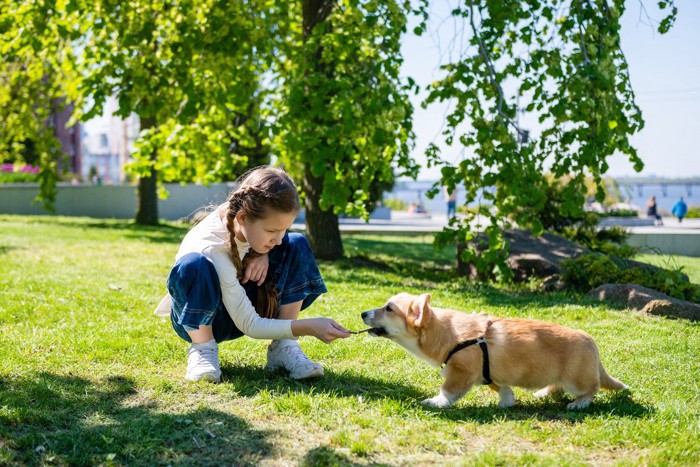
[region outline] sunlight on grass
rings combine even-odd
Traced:
[[[567,396],[537,400],[527,391],[516,389],[516,407],[499,410],[497,395],[487,387],[476,387],[450,410],[424,408],[419,402],[438,393],[442,380],[437,370],[416,359],[391,342],[362,334],[328,345],[308,337],[300,341],[309,356],[325,365],[326,377],[311,381],[293,381],[280,372],[264,371],[266,342],[245,338],[221,344],[222,385],[194,384],[184,380],[186,345],[172,331],[167,320],[155,317],[151,311],[164,292],[164,282],[186,227],[172,223],[158,228],[142,228],[127,222],[76,218],[0,216],[0,323],[3,333],[0,361],[0,465],[181,465],[204,464],[231,465],[525,465],[658,464],[696,465],[700,462],[700,330],[696,323],[660,318],[608,307],[577,294],[547,294],[471,283],[455,275],[454,249],[434,250],[431,237],[353,235],[344,238],[347,258],[319,264],[330,291],[304,313],[308,316],[330,316],[354,331],[365,328],[359,313],[381,305],[395,292],[432,293],[434,305],[502,316],[551,320],[586,331],[595,337],[608,372],[631,386],[631,392],[598,394],[588,410],[566,411]],[[700,282],[700,259],[674,258],[695,283]],[[667,259],[643,255],[644,260],[667,266]]]

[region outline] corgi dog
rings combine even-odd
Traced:
[[[626,385],[607,374],[601,363],[597,347],[591,336],[584,332],[549,322],[524,319],[500,319],[481,314],[467,314],[457,311],[430,307],[430,294],[417,296],[401,293],[390,298],[383,307],[363,312],[361,316],[365,324],[371,327],[369,335],[390,339],[421,359],[437,367],[444,365],[441,371],[444,381],[439,395],[422,401],[425,405],[442,408],[451,406],[462,397],[476,384],[487,384],[499,394],[499,407],[510,407],[516,404],[512,386],[538,390],[534,396],[541,397],[561,391],[574,395],[575,400],[567,405],[568,409],[586,408],[600,388],[615,390],[628,389]]]

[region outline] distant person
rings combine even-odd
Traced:
[[[408,207],[408,213],[413,214],[424,214],[428,213],[422,202],[418,201],[419,202],[411,202]]]
[[[447,220],[449,220],[456,216],[456,209],[457,193],[458,191],[456,186],[451,192],[448,187],[444,187],[444,195],[447,201]]]
[[[167,282],[168,293],[155,312],[170,316],[175,333],[189,343],[186,379],[198,381],[203,380],[218,383],[221,375],[218,347],[219,342],[240,338],[245,335],[252,338],[273,340],[267,350],[267,369],[285,368],[293,379],[323,376],[322,364],[309,360],[296,341],[299,336],[313,336],[326,343],[351,336],[350,332],[330,318],[298,319],[300,312],[309,306],[318,296],[327,291],[306,238],[301,234],[287,232],[300,209],[297,189],[290,177],[281,169],[261,166],[249,172],[225,202],[188,232],[181,244]]]
[[[647,216],[654,219],[656,225],[664,225],[661,217],[658,213],[656,200],[655,196],[651,196],[647,204]]]
[[[672,214],[678,218],[679,223],[681,223],[686,214],[688,209],[683,197],[680,197],[680,200],[673,206],[672,210]]]

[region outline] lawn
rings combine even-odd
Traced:
[[[186,344],[152,310],[164,292],[164,281],[186,227],[172,224],[157,228],[137,227],[128,222],[78,218],[0,216],[0,465],[446,465],[670,465],[700,465],[700,329],[696,323],[644,315],[603,305],[576,294],[544,294],[473,284],[455,276],[453,249],[435,253],[429,237],[345,236],[346,260],[320,264],[329,292],[309,309],[307,316],[330,316],[352,330],[364,329],[359,313],[378,306],[397,291],[432,292],[434,305],[501,316],[546,319],[584,330],[595,336],[607,371],[632,387],[629,393],[599,393],[588,410],[566,411],[566,399],[536,399],[528,392],[516,390],[517,407],[500,410],[495,392],[479,386],[447,411],[422,407],[419,400],[436,395],[442,381],[437,370],[415,359],[393,343],[363,334],[327,345],[307,336],[300,341],[308,356],[323,363],[327,375],[318,381],[298,382],[264,370],[266,342],[245,338],[220,345],[224,381],[218,385],[184,381]],[[692,258],[673,258],[696,283],[700,281],[700,260]]]

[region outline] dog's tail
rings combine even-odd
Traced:
[[[628,389],[629,387],[617,379],[612,377],[608,375],[601,362],[599,362],[599,366],[600,386],[605,389],[612,390],[617,390]]]

